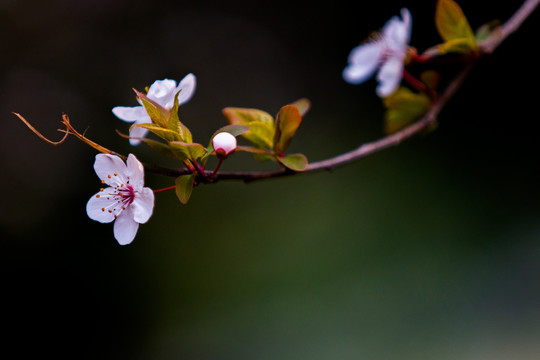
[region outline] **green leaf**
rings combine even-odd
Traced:
[[[261,149],[256,147],[244,146],[237,146],[236,152],[244,152],[251,153],[254,157],[257,160],[262,162],[265,161],[269,160],[276,161],[276,157],[274,153],[269,150]]]
[[[168,120],[170,116],[169,111],[150,99],[144,94],[134,89],[137,96],[141,101],[147,113],[152,120],[154,124],[162,128],[168,128]]]
[[[268,155],[270,154],[253,154],[254,157],[257,161],[262,162],[268,161],[272,161],[276,162],[277,160],[275,155],[274,154]]]
[[[236,124],[245,125],[245,123],[249,123],[253,122],[262,123],[267,125],[273,128],[274,121],[272,116],[266,112],[261,110],[249,108],[241,108],[227,107],[222,110],[223,113],[227,118],[231,124]]]
[[[310,101],[306,98],[302,98],[290,104],[291,105],[293,105],[297,107],[301,115],[303,116],[307,113],[311,106],[311,105]]]
[[[141,138],[139,139],[155,151],[158,152],[164,156],[170,158],[175,159],[177,158],[168,145],[161,142],[150,139],[145,138]]]
[[[244,125],[240,125],[234,124],[236,125],[227,125],[220,128],[216,131],[214,133],[211,138],[211,139],[218,134],[222,132],[227,132],[236,137],[237,136],[241,135],[249,130],[249,127]]]
[[[179,120],[178,109],[179,109],[178,96],[180,94],[181,90],[176,93],[173,108],[171,109],[169,117],[167,121],[167,127],[170,129],[179,133],[182,141],[188,143],[193,142],[192,134],[188,128]]]
[[[134,90],[141,101],[146,111],[152,120],[153,124],[160,128],[169,130],[177,134],[174,138],[174,140],[178,140],[190,143],[192,140],[192,135],[188,128],[184,124],[180,122],[178,115],[178,97],[180,90],[175,96],[175,100],[173,108],[169,110],[163,107],[154,101],[150,99],[144,94]]]
[[[454,0],[438,0],[435,17],[435,21],[438,32],[445,42],[451,44],[443,45],[442,53],[451,51],[456,52],[468,52],[477,50],[475,36],[460,6]]]
[[[261,148],[272,148],[274,135],[274,121],[271,115],[261,110],[244,108],[235,108],[229,107],[224,109],[223,108],[223,113],[226,117],[231,125],[242,125],[246,126],[250,129],[241,135],[255,145]]]
[[[271,152],[267,150],[261,149],[256,147],[244,146],[237,146],[237,147],[236,151],[241,152],[246,152],[254,154],[264,155],[268,155],[272,156],[275,155]]]
[[[260,148],[273,148],[273,139],[275,131],[273,127],[269,127],[267,124],[253,122],[248,124],[249,131],[241,135],[255,145]]]
[[[308,161],[306,156],[302,154],[298,153],[297,154],[293,154],[287,155],[283,157],[277,156],[276,158],[280,164],[281,163],[284,166],[294,171],[303,171],[307,168],[308,164]]]
[[[163,128],[155,124],[149,123],[144,123],[140,124],[135,124],[131,126],[134,127],[140,127],[148,130],[167,141],[176,141],[180,140],[180,134],[169,129]]]
[[[200,158],[204,156],[207,150],[201,144],[195,143],[186,143],[178,141],[169,141],[169,147],[178,159],[182,161],[187,160],[195,161]]]
[[[194,184],[195,174],[188,175],[184,175],[180,176],[175,179],[176,190],[176,194],[181,203],[185,205],[189,200],[193,190]]]
[[[302,121],[302,116],[298,108],[294,105],[287,105],[281,108],[276,119],[276,129],[274,139],[274,144],[273,148],[276,154],[283,154],[290,144],[291,141]]]
[[[474,44],[474,47],[469,39],[459,38],[461,39],[456,39],[445,42],[436,46],[439,54],[454,53],[459,53],[466,54],[476,49]]]
[[[392,133],[402,128],[423,116],[431,107],[431,100],[425,93],[414,93],[406,87],[400,87],[391,95],[383,99],[384,104],[387,108],[385,115],[385,129],[386,133]]]

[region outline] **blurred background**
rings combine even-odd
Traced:
[[[51,1],[0,0],[0,187],[0,242],[2,351],[23,359],[32,354],[79,359],[511,359],[537,359],[540,352],[540,208],[538,131],[538,61],[532,50],[537,42],[537,12],[492,55],[483,59],[440,116],[438,130],[334,171],[254,183],[226,182],[196,188],[188,206],[180,205],[173,192],[157,194],[154,217],[141,227],[133,244],[122,247],[114,239],[111,224],[103,225],[88,219],[84,206],[101,185],[93,169],[95,151],[73,137],[57,148],[42,142],[10,113],[19,112],[45,135],[58,140],[61,114],[68,113],[74,126],[98,143],[124,154],[134,152],[140,160],[174,167],[143,145],[134,148],[114,130],[127,131],[129,126],[112,115],[114,105],[136,106],[132,87],[141,90],[163,77],[179,80],[192,71],[197,77],[196,95],[179,112],[197,140],[205,145],[213,131],[227,123],[220,110],[226,106],[255,107],[275,115],[281,106],[306,96],[313,104],[291,146],[291,152],[304,152],[312,162],[327,158],[383,136],[383,107],[374,90],[375,80],[354,87],[340,77],[350,50],[406,5],[414,17],[411,45],[422,51],[440,41],[433,22],[436,1],[381,1],[368,3],[271,1]],[[473,28],[495,19],[505,21],[522,3],[485,1],[460,2]],[[239,152],[223,165],[225,170],[270,168],[273,164],[261,164]],[[146,184],[154,189],[172,185],[174,180],[147,173]]]

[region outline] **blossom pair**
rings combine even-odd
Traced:
[[[406,59],[412,26],[411,14],[407,8],[401,9],[401,20],[396,15],[385,24],[380,33],[375,36],[372,40],[358,46],[353,49],[350,54],[348,60],[349,65],[343,70],[343,76],[346,81],[353,84],[358,84],[367,80],[378,70],[376,78],[378,82],[376,90],[377,95],[381,97],[386,97],[392,94],[396,90],[400,83],[403,75],[405,58]]]
[[[119,156],[108,154],[98,154],[95,159],[94,168],[102,183],[108,186],[101,188],[99,192],[90,198],[87,204],[87,214],[91,219],[104,223],[114,222],[114,236],[121,245],[132,243],[140,224],[146,223],[152,215],[154,206],[154,192],[148,187],[144,187],[144,166],[133,154],[129,154],[125,163]],[[177,86],[175,81],[167,79],[155,81],[148,90],[146,97],[169,110],[174,106],[175,98],[178,94],[178,103],[183,104],[191,98],[196,86],[196,80],[194,74],[188,74]],[[142,104],[140,106],[130,107],[120,106],[113,108],[113,113],[122,120],[138,124],[151,123],[152,121]],[[212,144],[217,156],[222,160],[236,150],[236,138],[229,133],[221,132],[214,136]],[[130,144],[135,145],[140,144],[140,139],[146,135],[147,130],[140,127],[133,126],[130,131]]]
[[[104,223],[114,222],[114,236],[121,246],[132,242],[138,230],[139,225],[147,222],[153,213],[154,203],[154,192],[149,188],[144,186],[144,167],[132,153],[128,157],[126,163],[118,156],[107,154],[98,154],[94,164],[94,168],[102,183],[109,186],[102,189],[87,202],[87,214],[91,219]],[[167,79],[155,81],[148,90],[147,97],[168,110],[172,109],[177,95],[179,105],[183,104],[190,100],[196,87],[196,79],[193,74],[189,74],[177,84],[174,80]],[[152,121],[141,102],[138,98],[139,106],[132,107],[120,106],[113,108],[112,113],[122,120],[138,124],[151,123]],[[139,144],[148,131],[141,127],[133,126],[130,130],[130,142],[133,146]]]

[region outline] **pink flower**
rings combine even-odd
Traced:
[[[412,27],[412,22],[410,12],[405,8],[401,10],[402,20],[395,16],[386,23],[381,32],[375,39],[354,48],[351,52],[348,59],[349,65],[343,70],[343,76],[346,81],[353,84],[358,84],[363,82],[370,78],[378,68],[377,79],[379,83],[376,90],[378,96],[383,97],[389,96],[396,90],[400,83],[403,75],[404,63],[407,53]]]
[[[196,79],[194,75],[190,73],[176,86],[176,81],[168,79],[158,80],[153,83],[148,90],[147,95],[148,98],[169,110],[174,106],[174,101],[176,94],[180,91],[178,98],[178,104],[181,105],[189,101],[193,95],[196,85]],[[151,123],[152,121],[141,102],[138,100],[141,105],[133,107],[117,106],[112,109],[113,114],[122,120],[129,122],[133,122],[136,124]],[[138,145],[141,141],[137,139],[145,136],[148,130],[140,127],[132,127],[130,131],[130,137],[134,137],[130,141],[131,145]]]
[[[132,242],[137,232],[139,224],[146,223],[152,215],[154,204],[154,192],[149,188],[144,186],[144,167],[133,154],[129,155],[126,164],[117,156],[106,154],[98,154],[95,161],[94,168],[99,178],[109,187],[103,188],[88,201],[86,209],[89,217],[94,220],[103,223],[109,223],[114,221],[114,236],[122,246]]]

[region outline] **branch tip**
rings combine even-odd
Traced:
[[[64,136],[58,141],[53,141],[49,139],[43,135],[38,131],[21,115],[19,113],[13,112],[13,114],[19,118],[29,129],[41,139],[49,144],[54,145],[59,145],[63,143],[66,139],[69,134],[67,131],[64,131],[59,129],[60,132],[64,132]]]

